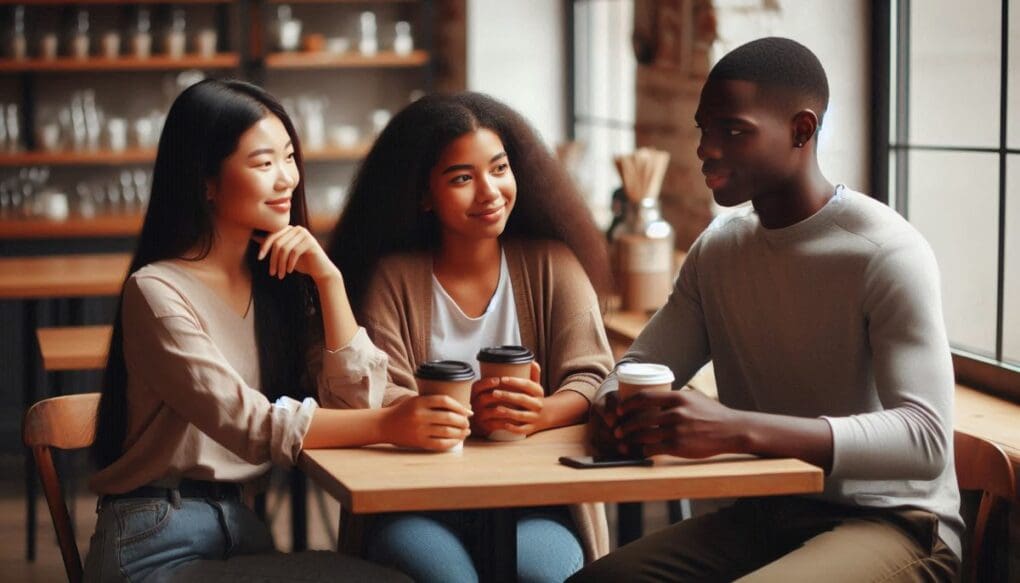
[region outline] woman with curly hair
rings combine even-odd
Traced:
[[[572,182],[523,117],[495,99],[476,93],[426,96],[399,112],[382,132],[360,168],[328,253],[347,278],[352,305],[375,344],[389,355],[389,377],[384,407],[419,399],[414,372],[421,363],[432,360],[457,360],[473,363],[480,347],[524,344],[536,355],[530,379],[491,377],[478,379],[473,385],[471,431],[476,436],[526,437],[538,431],[585,422],[593,393],[614,364],[601,319],[600,294],[609,288],[609,265],[604,240]],[[477,581],[470,542],[477,538],[478,514],[467,511],[390,515],[376,520],[367,531],[366,550],[369,559],[401,569],[417,581]],[[524,509],[518,516],[518,579],[526,581],[559,581],[607,551],[608,537],[603,506],[590,504],[567,508]]]

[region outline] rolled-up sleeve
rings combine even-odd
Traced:
[[[322,349],[322,370],[319,380],[318,392],[320,401],[324,407],[353,409],[358,408],[381,408],[387,384],[388,355],[373,344],[364,328],[360,327],[349,344],[337,350]]]

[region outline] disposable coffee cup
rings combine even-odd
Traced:
[[[626,400],[644,391],[652,391],[663,392],[672,390],[672,384],[675,378],[672,372],[667,366],[647,363],[624,363],[618,367],[616,373],[619,387],[618,396],[621,402]]]
[[[461,361],[445,360],[428,361],[421,364],[415,373],[419,394],[423,396],[436,395],[448,395],[470,410],[471,404],[471,389],[475,377],[473,369],[469,364]],[[463,447],[463,441],[446,451],[461,451]]]
[[[505,345],[483,348],[477,355],[481,378],[498,377],[510,377],[526,379],[531,379],[531,367],[534,360],[534,354],[528,347],[513,345]],[[488,439],[495,441],[517,441],[523,439],[527,436],[500,428],[488,434]]]

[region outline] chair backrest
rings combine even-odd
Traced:
[[[988,580],[992,575],[988,573],[979,573],[979,566],[995,564],[983,560],[986,553],[985,545],[990,518],[999,515],[1007,509],[1009,503],[1017,499],[1018,495],[1014,468],[1008,455],[996,444],[964,433],[956,432],[954,437],[955,465],[959,489],[981,491],[982,495],[978,511],[971,530],[969,561],[965,580],[972,582]]]
[[[74,536],[67,507],[52,456],[51,448],[68,449],[78,449],[90,446],[95,439],[95,423],[100,397],[99,392],[50,398],[37,402],[26,412],[23,428],[23,438],[26,445],[31,448],[56,532],[68,580],[72,583],[80,583],[83,575],[81,558]]]

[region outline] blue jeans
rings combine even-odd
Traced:
[[[420,583],[473,583],[479,580],[469,549],[480,531],[481,513],[468,511],[386,514],[375,518],[367,533],[364,546],[366,558],[374,562],[396,568]],[[566,508],[532,508],[519,511],[517,525],[517,575],[520,582],[561,582],[583,567],[583,551]]]
[[[327,551],[282,554],[275,550],[268,528],[250,509],[238,501],[185,498],[171,501],[166,498],[125,498],[104,503],[100,511],[85,563],[85,582],[143,581],[147,583],[170,581],[213,581],[220,583],[239,581],[281,582],[286,581],[407,581],[406,577],[394,571],[354,558]]]

